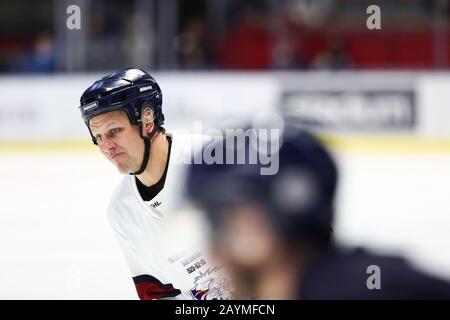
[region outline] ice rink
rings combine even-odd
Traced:
[[[22,151],[0,152],[0,299],[137,299],[134,287],[126,265],[106,219],[106,207],[111,193],[121,177],[114,167],[109,163],[94,149],[80,152],[60,152],[53,150],[45,150],[29,153]],[[341,170],[338,212],[335,227],[336,238],[343,244],[365,245],[377,250],[404,254],[422,268],[450,279],[450,200],[448,194],[450,183],[450,153],[428,152],[385,152],[381,153],[334,150]]]

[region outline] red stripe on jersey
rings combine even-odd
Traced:
[[[150,300],[163,298],[170,297],[174,297],[182,293],[179,289],[175,289],[172,284],[165,284],[161,283],[158,279],[152,276],[148,275],[141,275],[133,278],[134,284],[135,284],[138,295],[141,300]]]

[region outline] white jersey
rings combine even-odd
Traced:
[[[204,249],[201,244],[204,239],[196,237],[205,233],[203,229],[199,229],[200,222],[197,211],[195,216],[186,210],[184,214],[176,213],[182,202],[182,195],[186,165],[181,163],[183,159],[188,159],[190,153],[194,151],[194,143],[199,148],[205,140],[205,136],[183,135],[172,136],[171,150],[164,188],[150,201],[144,201],[139,193],[134,176],[129,175],[124,178],[114,192],[108,208],[108,218],[128,264],[140,299],[227,299],[231,298],[229,282],[219,271],[220,267],[212,265],[204,253]]]

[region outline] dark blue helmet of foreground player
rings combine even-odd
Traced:
[[[337,169],[333,159],[328,152],[315,137],[304,131],[297,129],[285,129],[281,139],[279,151],[270,156],[279,158],[279,169],[277,173],[272,175],[261,175],[262,164],[235,164],[192,164],[189,169],[186,188],[187,196],[204,210],[213,228],[220,229],[223,217],[234,204],[245,203],[255,203],[262,207],[270,222],[281,235],[288,239],[298,239],[306,236],[324,240],[328,243],[331,237],[334,209],[334,198],[337,182]],[[222,149],[223,155],[227,152],[233,152],[235,160],[242,148],[229,147],[225,139],[214,142],[216,147]],[[251,144],[247,140],[244,148],[247,153]],[[215,148],[209,145],[210,150]]]
[[[147,106],[152,108],[154,112],[154,124],[159,127],[164,124],[164,116],[162,112],[162,93],[160,88],[156,81],[146,72],[140,69],[132,68],[126,68],[112,73],[94,82],[90,87],[86,89],[80,99],[80,109],[82,117],[89,129],[89,120],[95,116],[108,112],[119,110],[123,110],[127,113],[129,120],[132,125],[140,125],[142,108]],[[91,134],[94,144],[97,144],[94,137]]]

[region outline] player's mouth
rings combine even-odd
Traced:
[[[123,154],[125,153],[118,153],[114,155],[113,155],[111,159],[113,159],[118,156]]]

